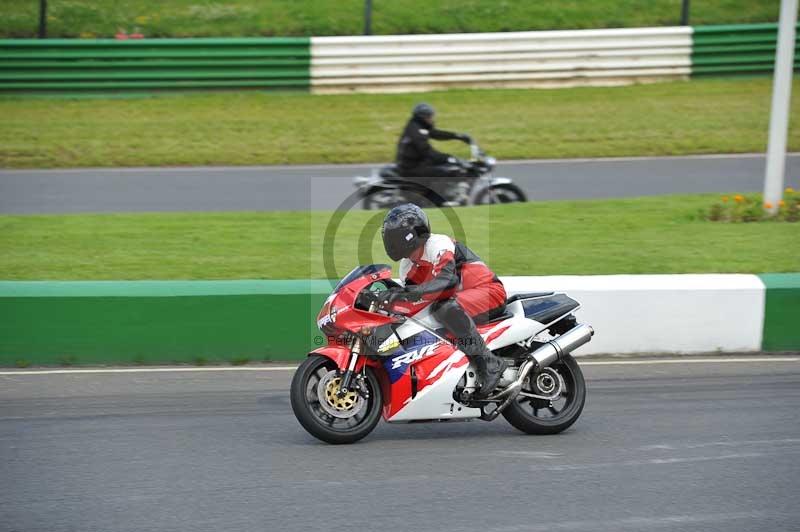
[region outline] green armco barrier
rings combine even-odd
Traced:
[[[0,39],[0,94],[97,93],[202,89],[306,89],[310,86],[310,38],[251,38],[215,39],[152,39],[130,40],[99,39],[95,40],[67,39]]]
[[[780,274],[760,274],[759,276],[766,287],[766,296],[763,338],[763,351],[795,351],[800,350],[800,273],[792,273]]]
[[[331,289],[331,282],[323,281],[192,281],[78,282],[0,282],[0,365],[107,364],[141,364],[255,361],[301,359],[320,341],[315,321],[317,313]]]
[[[771,23],[751,24],[700,26],[693,27],[692,66],[692,76],[772,75],[773,71],[777,39],[777,24]],[[795,69],[800,69],[800,48],[795,42]]]
[[[113,96],[148,94],[158,91],[310,89],[312,64],[321,57],[312,57],[312,38],[189,38],[185,39],[41,39],[0,39],[0,95]],[[777,23],[706,26],[692,27],[691,76],[759,76],[772,74],[777,36]],[[315,66],[315,87],[326,87],[319,80],[320,72]],[[686,58],[682,55],[680,66],[685,69]],[[800,53],[794,66],[800,69]],[[353,48],[354,62],[360,52]],[[385,60],[390,62],[391,54],[387,50]],[[688,52],[683,44],[680,54]],[[319,39],[313,47],[318,49]]]

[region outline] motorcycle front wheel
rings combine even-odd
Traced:
[[[352,390],[342,397],[338,393],[341,382],[341,373],[333,361],[320,355],[311,355],[296,370],[291,384],[290,397],[292,409],[300,424],[313,436],[325,442],[333,444],[344,444],[353,443],[367,436],[375,427],[380,419],[382,401],[381,388],[371,368],[366,368],[363,384],[366,389],[363,394]]]
[[[475,200],[475,204],[479,205],[501,203],[526,202],[527,198],[524,192],[516,185],[508,183],[509,184],[502,184],[494,185],[483,190],[478,194]]]
[[[538,374],[530,376],[523,385],[523,392],[544,396],[551,396],[551,392],[555,393],[556,389],[549,388],[559,386],[560,390],[557,398],[550,400],[519,396],[501,413],[511,425],[525,433],[546,435],[559,433],[567,429],[579,418],[585,405],[586,387],[582,372],[577,362],[572,356],[567,354],[559,361]],[[540,377],[546,372],[547,378]]]

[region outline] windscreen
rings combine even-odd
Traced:
[[[375,264],[371,265],[359,266],[355,268],[345,277],[338,283],[334,289],[334,293],[339,291],[343,287],[353,281],[363,276],[379,273],[385,270],[391,270],[391,266],[384,264]]]

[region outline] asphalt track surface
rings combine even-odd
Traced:
[[[0,170],[0,213],[68,213],[93,212],[330,210],[342,206],[354,197],[353,175],[368,175],[376,165],[332,165],[328,166],[145,168],[127,168],[51,170]],[[763,190],[765,159],[761,154],[673,157],[528,161],[501,163],[494,174],[511,178],[534,200],[616,198],[671,194],[718,192],[753,192]],[[790,154],[787,158],[786,185],[800,188],[800,154]]]
[[[779,361],[759,361],[601,365],[583,362],[589,396],[583,416],[568,432],[548,437],[522,435],[504,421],[401,425],[380,424],[372,436],[353,446],[329,446],[307,435],[292,416],[287,393],[291,370],[160,373],[0,375],[0,530],[23,532],[207,531],[412,530],[421,532],[490,531],[781,531],[800,530],[800,355]]]

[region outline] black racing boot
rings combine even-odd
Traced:
[[[508,368],[508,363],[503,359],[495,355],[490,351],[486,349],[483,355],[473,359],[475,363],[480,384],[480,388],[475,395],[476,398],[485,398],[491,395],[494,390],[497,386],[504,372]]]
[[[487,397],[494,390],[507,366],[507,362],[501,358],[496,356],[487,348],[485,343],[472,320],[453,298],[436,302],[433,306],[434,315],[438,318],[447,329],[457,337],[457,345],[468,357],[475,366],[479,381],[481,385],[475,396],[480,397]]]

